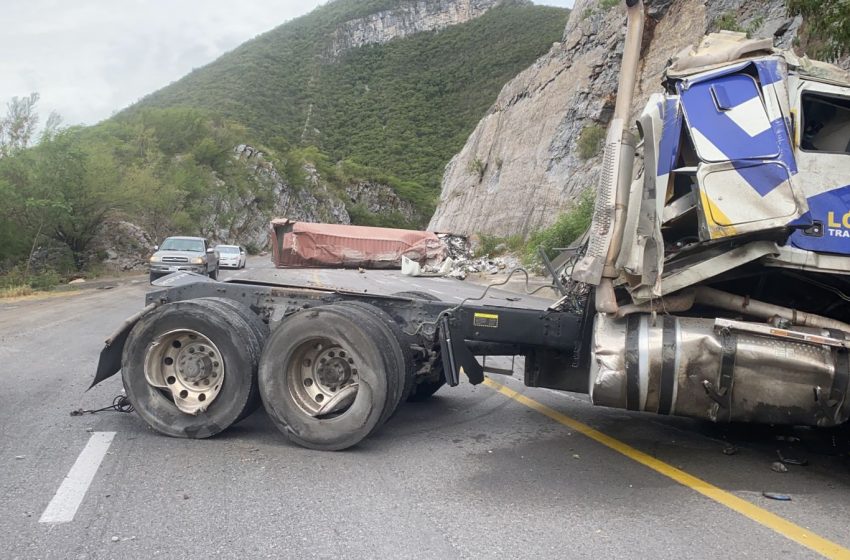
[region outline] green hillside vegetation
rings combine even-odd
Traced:
[[[68,261],[54,263],[62,274],[90,265],[89,245],[102,222],[109,216],[118,215],[143,225],[157,239],[173,233],[212,235],[202,227],[214,213],[221,224],[228,220],[227,208],[246,198],[253,200],[260,209],[272,206],[271,192],[231,156],[234,146],[247,135],[243,126],[190,109],[158,109],[141,111],[128,118],[109,121],[91,128],[75,127],[44,136],[38,146],[20,150],[0,161],[0,250],[0,266],[24,260],[37,244],[53,242],[68,247]]]
[[[801,30],[800,40],[807,53],[817,59],[832,60],[850,53],[850,3],[846,0],[788,0],[787,4],[789,15],[801,15],[804,19],[804,24]]]
[[[245,143],[260,149],[292,189],[311,189],[304,166],[309,163],[318,171],[324,190],[346,201],[344,187],[362,180],[388,185],[419,210],[412,223],[395,214],[377,216],[352,203],[348,209],[353,223],[400,227],[422,227],[427,223],[437,197],[442,170],[495,99],[503,84],[545,52],[561,35],[569,11],[511,1],[466,24],[351,50],[332,60],[330,52],[333,31],[345,21],[404,4],[406,0],[337,0],[260,36],[96,126],[60,130],[51,125],[38,143],[33,137],[35,114],[8,114],[5,123],[19,131],[17,139],[6,138],[0,122],[0,270],[0,291],[10,282],[36,284],[38,271],[30,270],[30,258],[40,246],[60,247],[64,258],[51,260],[46,279],[91,267],[101,256],[92,253],[91,241],[106,218],[123,219],[143,227],[156,241],[172,233],[216,237],[216,230],[234,219],[232,208],[269,214],[274,206],[274,189],[233,156],[233,147]]]
[[[335,61],[329,55],[333,32],[339,23],[382,9],[405,4],[401,0],[368,2],[340,0],[249,41],[221,58],[142,100],[129,113],[145,107],[189,106],[209,109],[244,124],[260,140],[280,153],[313,144],[334,161],[349,160],[416,184],[423,190],[419,197],[434,200],[445,164],[460,149],[468,135],[493,102],[502,86],[546,51],[562,36],[568,10],[512,2],[495,8],[476,20],[435,33],[422,33],[380,45],[372,45],[348,51]]]

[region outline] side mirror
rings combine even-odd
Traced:
[[[154,248],[153,246],[154,251],[158,251],[159,249],[159,245],[154,245]]]
[[[208,248],[206,252],[209,254],[211,254],[215,252],[214,248]]]

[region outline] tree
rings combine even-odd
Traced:
[[[12,155],[28,147],[32,140],[38,124],[38,116],[36,112],[36,105],[39,99],[39,94],[35,92],[24,98],[14,97],[7,103],[7,112],[0,122],[0,158]]]
[[[847,54],[850,49],[850,3],[846,0],[788,0],[788,14],[795,15],[801,15],[804,19],[803,41],[810,55],[823,59],[834,59]]]
[[[62,122],[62,117],[54,111],[51,111],[40,136],[40,141],[47,141],[53,139],[60,130]]]

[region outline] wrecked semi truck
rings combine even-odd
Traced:
[[[644,6],[640,0],[627,0],[628,24],[617,100],[606,143],[590,233],[556,281],[563,296],[546,310],[485,304],[468,300],[454,305],[417,292],[382,295],[288,285],[284,270],[220,282],[183,272],[159,280],[160,289],[147,294],[147,306],[117,329],[102,352],[94,384],[120,371],[127,395],[139,415],[154,429],[171,436],[201,438],[221,432],[262,404],[276,425],[294,442],[315,449],[336,450],[352,446],[381,426],[404,400],[426,399],[443,385],[456,386],[462,373],[474,384],[484,381],[483,356],[524,356],[524,384],[589,394],[595,405],[729,422],[830,426],[846,423],[850,414],[850,281],[850,80],[840,69],[773,49],[771,42],[732,33],[711,34],[695,47],[677,55],[664,73],[663,90],[649,99],[632,130],[629,121],[641,45]]]

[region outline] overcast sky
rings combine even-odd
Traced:
[[[32,92],[40,93],[39,111],[43,120],[50,111],[57,111],[65,124],[93,124],[214,59],[243,42],[288,20],[306,13],[324,2],[319,0],[30,0],[26,1],[0,0],[3,4],[3,28],[0,32],[0,111],[5,112],[5,104],[14,96],[25,96]],[[545,0],[534,3],[570,7],[574,0]]]

